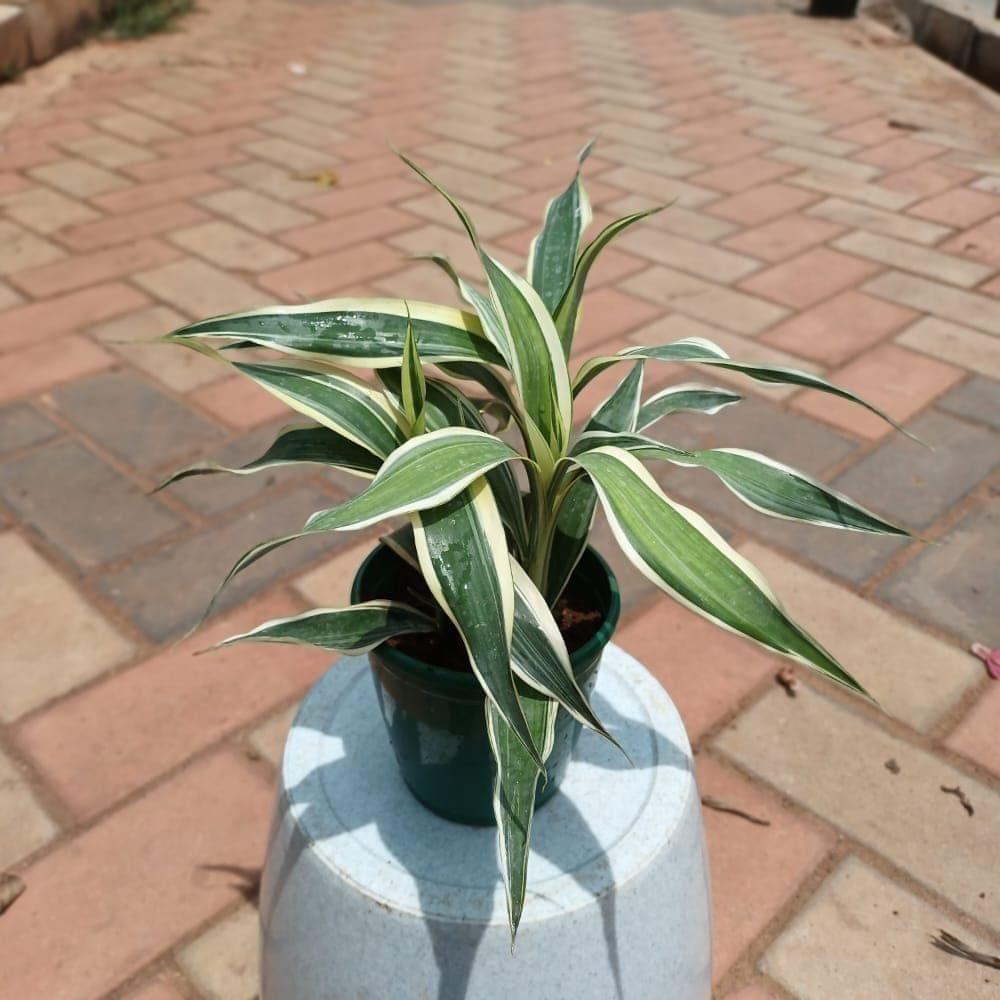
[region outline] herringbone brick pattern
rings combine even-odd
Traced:
[[[205,633],[177,645],[230,561],[253,541],[297,527],[307,514],[344,496],[345,482],[313,471],[192,483],[150,495],[164,473],[195,458],[255,458],[284,417],[271,398],[190,353],[143,344],[190,318],[263,304],[351,293],[452,300],[442,276],[409,255],[442,250],[471,278],[475,261],[448,210],[394,158],[389,142],[413,154],[464,200],[494,251],[516,265],[585,140],[600,137],[586,170],[598,222],[659,200],[672,207],[610,249],[595,272],[578,341],[590,352],[703,334],[735,354],[814,370],[870,397],[935,448],[927,452],[831,397],[749,386],[750,400],[713,418],[677,419],[661,432],[675,444],[750,446],[804,469],[920,530],[923,541],[875,541],[765,520],[692,471],[672,470],[664,485],[705,513],[763,568],[790,605],[872,687],[887,717],[804,678],[794,699],[773,684],[780,663],[661,599],[618,558],[629,613],[618,639],[657,672],[679,705],[700,755],[702,791],[770,821],[770,827],[709,811],[716,913],[716,975],[719,997],[993,997],[999,974],[932,950],[927,937],[940,925],[987,952],[1000,949],[996,857],[1000,819],[1000,689],[965,650],[972,640],[998,645],[995,508],[1000,357],[1000,109],[982,92],[874,25],[812,22],[762,3],[574,5],[207,0],[176,32],[132,46],[88,45],[0,91],[0,572],[4,642],[0,648],[0,865],[22,875],[29,889],[0,920],[0,993],[21,999],[255,997],[253,885],[264,841],[275,759],[294,703],[328,661],[313,652],[242,651],[196,661],[191,651],[249,623],[319,602],[338,603],[367,538],[340,537],[281,550],[235,585]],[[962,786],[976,810],[971,817],[940,786]],[[648,374],[655,385],[686,377],[667,365]]]

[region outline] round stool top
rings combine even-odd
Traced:
[[[460,826],[433,815],[412,796],[401,779],[380,713],[367,659],[349,656],[337,662],[307,696],[295,720],[286,745],[281,778],[291,814],[316,856],[338,877],[391,910],[455,921],[506,922],[495,829]],[[559,792],[535,814],[525,920],[529,923],[589,905],[612,885],[622,886],[654,857],[671,838],[695,789],[689,743],[676,709],[656,680],[633,658],[611,644],[605,652],[592,702],[597,714],[628,752],[634,767],[610,744],[585,729]]]

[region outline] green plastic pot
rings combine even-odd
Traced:
[[[485,725],[484,694],[475,676],[419,660],[385,643],[368,653],[379,703],[402,777],[414,796],[430,810],[449,820],[467,825],[486,826],[495,824],[492,800],[495,771]],[[572,585],[595,592],[604,618],[592,637],[569,657],[578,683],[588,695],[593,691],[603,650],[612,637],[621,612],[617,580],[608,565],[594,549],[588,547],[575,570]],[[539,807],[553,796],[564,776],[582,725],[560,708],[557,716],[554,745],[546,766],[547,781],[539,789],[535,803]],[[352,602],[375,599],[393,592],[389,582],[399,570],[398,556],[380,545],[362,563],[352,585]]]

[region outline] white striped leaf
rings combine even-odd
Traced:
[[[428,379],[426,385],[425,413],[427,429],[432,431],[446,428],[467,427],[486,433],[490,433],[478,409],[457,387],[440,380]],[[486,476],[500,508],[504,522],[510,530],[518,553],[524,554],[529,546],[528,531],[520,489],[510,464],[504,463],[487,472]],[[389,393],[397,397],[401,396],[401,370],[384,370],[379,371],[379,377]]]
[[[178,471],[157,486],[155,492],[171,484],[192,476],[219,473],[245,475],[295,464],[316,464],[338,469],[369,480],[377,473],[382,464],[382,459],[348,439],[325,427],[293,427],[283,430],[273,444],[258,458],[240,467],[229,467],[213,462],[198,463]]]
[[[770,649],[797,660],[850,689],[867,696],[860,684],[821,646],[787,616],[765,579],[750,562],[735,551],[700,515],[668,498],[636,457],[619,448],[607,447],[586,452],[576,459],[594,481],[614,535],[627,557],[647,578],[684,605],[726,629],[745,636]]]
[[[563,591],[587,546],[596,511],[596,493],[588,480],[582,477],[571,485],[561,506],[553,535],[545,584],[546,600],[553,605]]]
[[[403,412],[410,426],[411,435],[422,434],[425,428],[425,419],[426,383],[411,321],[408,316],[407,330],[404,345],[403,364],[401,370],[401,386],[400,399]]]
[[[308,531],[354,530],[368,526],[382,520],[445,503],[466,488],[477,478],[500,464],[524,458],[503,441],[487,433],[467,428],[448,427],[413,438],[392,453],[364,492],[333,509],[314,514],[307,523]]]
[[[383,458],[404,442],[405,436],[392,410],[382,395],[360,380],[344,372],[272,364],[235,362],[233,367],[292,408]]]
[[[445,504],[489,470],[503,463],[524,458],[505,443],[489,434],[466,428],[446,428],[411,439],[392,453],[364,492],[334,508],[318,511],[310,517],[302,531],[260,543],[243,554],[226,576],[212,601],[233,578],[264,556],[290,542],[310,534],[339,530],[357,530],[386,519]]]
[[[487,731],[496,766],[493,803],[497,825],[501,870],[504,881],[512,949],[523,910],[526,891],[530,839],[538,781],[542,774],[541,769],[494,705],[489,700],[486,704]],[[557,707],[554,701],[518,684],[521,705],[532,740],[539,748],[543,760],[549,756],[553,746]]]
[[[586,426],[585,431],[603,430],[608,431],[631,431],[635,429],[640,409],[644,363],[639,361],[609,397],[595,408]]]
[[[593,139],[579,153],[577,170],[571,183],[561,194],[550,200],[546,207],[543,228],[531,243],[526,274],[550,313],[554,313],[571,281],[582,235],[592,220],[592,208],[582,182],[581,169],[594,144]]]
[[[512,638],[511,665],[515,674],[534,689],[553,699],[575,719],[617,745],[595,714],[585,694],[576,682],[566,645],[549,606],[527,573],[515,560],[511,560],[515,597],[515,614]]]
[[[700,338],[692,338],[661,347],[638,347],[624,350],[617,355],[591,359],[581,369],[574,383],[574,392],[578,393],[591,379],[614,363],[638,359],[679,361],[717,367],[738,372],[758,382],[779,385],[794,385],[827,393],[857,404],[870,411],[913,440],[920,441],[880,408],[847,389],[833,384],[812,373],[763,362],[743,362],[732,359],[717,345]],[[701,350],[689,348],[693,344],[700,345]]]
[[[641,436],[595,434],[586,436],[589,447],[619,447],[643,459],[662,459],[680,466],[705,468],[712,472],[743,502],[762,513],[789,520],[801,521],[818,525],[870,533],[909,536],[908,531],[885,520],[846,496],[809,475],[761,454],[749,450],[724,448],[719,449],[684,451]]]
[[[319,357],[345,367],[398,367],[402,361],[407,324],[407,304],[404,300],[375,298],[344,298],[290,306],[278,305],[212,318],[185,326],[167,336],[172,341],[237,340],[295,355]],[[419,353],[427,364],[450,360],[504,365],[504,359],[485,336],[479,320],[473,313],[424,302],[408,302]]]
[[[619,746],[602,725],[576,681],[565,644],[550,607],[524,569],[512,558],[511,564],[515,601],[511,648],[511,662],[514,673],[534,690],[553,698],[574,718]],[[415,569],[420,569],[412,529],[404,526],[379,540],[404,562]]]
[[[376,600],[338,609],[317,609],[298,615],[268,621],[246,632],[228,638],[217,644],[217,648],[243,641],[273,642],[309,645],[346,654],[356,655],[369,651],[388,639],[399,635],[434,631],[436,624],[434,620],[405,604],[386,600]]]
[[[461,298],[473,308],[481,323],[484,333],[504,358],[509,369],[514,363],[509,339],[492,301],[477,288],[459,275],[447,257],[440,254],[415,254],[413,259],[430,261],[440,268],[453,282]],[[478,250],[478,240],[473,231],[471,235]]]
[[[742,400],[744,396],[727,389],[707,386],[696,383],[684,383],[672,385],[656,393],[643,403],[637,418],[635,429],[642,430],[650,426],[669,413],[687,411],[694,411],[712,415],[726,407]]]
[[[499,512],[486,480],[481,477],[451,500],[413,515],[414,542],[422,574],[435,599],[461,634],[473,671],[489,699],[538,767],[543,764],[540,752],[529,729],[515,687],[510,658],[514,613],[514,590],[511,565]]]
[[[727,358],[725,352],[712,342],[700,337],[692,337],[656,347],[643,347],[626,349],[614,355],[593,356],[582,365],[573,381],[573,392],[576,396],[595,378],[613,365],[623,362],[641,360],[682,361],[693,361],[709,358]]]
[[[473,223],[463,208],[421,168],[402,154],[402,160],[447,200],[461,221],[478,253],[488,279],[493,307],[502,327],[497,333],[505,347],[504,356],[510,359],[510,365],[526,415],[532,421],[551,450],[558,453],[565,444],[571,420],[572,396],[561,347],[552,318],[538,294],[528,283],[489,255],[481,247]],[[540,442],[531,442],[534,459],[544,461],[546,457],[539,453]]]
[[[602,250],[619,235],[632,225],[662,210],[665,206],[658,206],[651,209],[629,215],[610,224],[583,250],[576,262],[571,279],[567,288],[553,313],[556,328],[566,359],[570,355],[579,312],[580,304],[589,272]]]
[[[553,451],[557,455],[566,444],[572,420],[572,394],[561,345],[552,319],[537,292],[521,277],[487,255],[482,254],[495,304],[507,330],[517,359],[515,375],[525,410]]]
[[[568,582],[586,548],[596,511],[597,495],[592,485],[584,478],[571,486],[560,510],[553,536],[545,579],[545,594],[550,603],[554,604]],[[644,365],[640,361],[619,384],[610,396],[596,408],[584,429],[585,433],[597,430],[621,432],[634,431],[641,398]]]

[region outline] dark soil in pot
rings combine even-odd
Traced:
[[[569,583],[563,596],[559,598],[553,612],[561,633],[571,654],[585,645],[597,631],[605,615],[600,595],[579,576],[575,576]],[[450,621],[445,621],[440,632],[400,636],[389,640],[388,644],[413,658],[424,662],[464,673],[472,673],[466,649],[457,630]],[[422,576],[410,566],[400,563],[398,572],[386,582],[386,592],[376,595],[407,603],[417,608],[429,610],[433,607],[433,600]]]
[[[415,796],[431,810],[448,819],[472,825],[494,824],[492,800],[494,769],[485,726],[484,695],[470,667],[464,646],[456,630],[449,624],[437,634],[401,637],[370,652],[369,657],[380,705],[402,776]],[[595,551],[588,548],[555,611],[578,683],[588,694],[593,690],[602,652],[616,627],[620,609],[617,583],[609,567]],[[360,566],[352,591],[352,602],[390,597],[423,608],[431,598],[421,575],[381,545]],[[556,724],[555,744],[546,766],[546,782],[535,799],[540,806],[554,795],[564,774],[581,728],[579,723],[560,709]]]
[[[858,5],[858,0],[811,0],[808,12],[810,16],[836,18],[852,18],[856,16]]]

